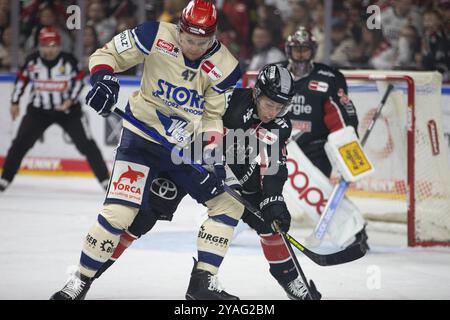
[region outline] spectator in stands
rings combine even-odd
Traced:
[[[161,21],[173,23],[177,23],[181,13],[183,9],[186,4],[186,1],[182,0],[168,0],[164,1],[164,8],[158,20]]]
[[[381,52],[390,47],[384,40],[381,30],[375,29],[369,30],[366,25],[362,25],[361,38],[357,40],[357,44],[355,48],[349,54],[350,61],[353,67],[360,68],[369,69],[374,68],[372,63],[372,59],[378,56]]]
[[[66,51],[71,52],[73,47],[73,41],[70,35],[67,31],[64,24],[64,27],[58,24],[58,16],[54,7],[49,5],[45,5],[40,8],[37,15],[38,21],[31,31],[31,35],[26,39],[25,46],[26,53],[29,53],[35,50],[38,45],[38,36],[41,29],[45,27],[52,27],[56,28],[61,38],[61,46],[62,50]]]
[[[419,34],[422,34],[422,19],[419,14],[416,7],[413,4],[412,0],[393,0],[392,6],[387,7],[387,9],[381,12],[381,27],[385,38],[391,46],[393,50],[396,50],[401,30],[407,25],[412,25],[417,30]]]
[[[285,59],[285,56],[283,52],[273,44],[272,40],[272,36],[271,29],[264,25],[257,25],[254,29],[252,35],[252,42],[254,50],[249,64],[246,70],[253,71],[258,71],[267,64],[281,61]]]
[[[423,54],[422,63],[425,70],[437,70],[443,74],[445,80],[450,80],[450,36],[444,31],[442,18],[439,12],[433,9],[430,9],[424,13],[423,19],[424,27],[424,36],[422,39],[422,56]]]
[[[256,11],[257,17],[257,24],[264,25],[271,29],[272,37],[272,41],[274,45],[281,49],[284,48],[284,40],[282,31],[283,27],[283,21],[280,14],[279,10],[275,7],[270,5],[259,5]]]
[[[341,18],[335,18],[332,23],[331,39],[332,47],[331,53],[330,57],[331,65],[338,68],[346,68],[351,67],[351,52],[356,48],[356,44],[352,37],[349,35],[347,27],[347,21]]]
[[[92,26],[86,26],[84,30],[84,37],[83,41],[84,49],[84,58],[82,62],[82,64],[83,70],[88,71],[89,62],[89,58],[91,54],[97,50],[99,46],[98,37],[95,28]]]
[[[297,0],[290,2],[291,14],[287,21],[285,26],[283,29],[283,38],[286,39],[290,35],[295,33],[299,26],[303,26],[309,29],[311,25],[311,19],[308,7],[306,3]]]
[[[114,35],[117,23],[115,18],[106,16],[106,10],[107,8],[103,2],[93,2],[88,5],[87,11],[87,25],[94,27],[97,33],[99,42],[101,46],[111,40]]]
[[[398,49],[396,55],[394,64],[394,68],[398,69],[409,70],[413,70],[417,69],[416,57],[420,52],[421,45],[420,42],[420,38],[417,31],[414,26],[410,25],[405,25],[401,30],[397,47]]]
[[[6,28],[3,32],[0,39],[0,71],[5,72],[9,71],[11,66],[11,30],[10,28]]]
[[[10,14],[8,10],[4,10],[0,9],[0,36],[7,27],[8,29],[9,23],[9,14]]]

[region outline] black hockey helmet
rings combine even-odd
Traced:
[[[287,109],[294,94],[294,81],[290,72],[284,67],[274,64],[268,64],[262,68],[258,75],[256,83],[255,82],[256,98],[262,95],[266,96],[270,99],[285,106],[279,114],[278,116],[282,116],[286,114],[288,110]]]
[[[306,47],[311,49],[312,53],[311,57],[313,58],[315,55],[317,47],[317,44],[311,32],[301,25],[293,35],[289,35],[285,43],[285,52],[288,59],[293,61],[292,57],[292,47]]]

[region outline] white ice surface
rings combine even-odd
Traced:
[[[77,264],[84,236],[100,211],[104,195],[96,180],[88,178],[23,176],[19,174],[9,189],[0,195],[0,299],[48,299],[51,294],[62,287],[67,278],[66,271],[69,266]],[[369,224],[368,231],[371,251],[360,260],[339,266],[323,267],[316,265],[299,252],[298,257],[307,277],[314,280],[324,299],[450,299],[450,248],[406,248],[406,235],[402,233],[383,233]],[[188,283],[192,266],[192,256],[196,256],[195,239],[204,208],[189,199],[184,199],[172,222],[158,222],[154,230],[136,242],[99,280],[95,281],[88,295],[87,299],[183,299]],[[242,299],[286,299],[284,292],[268,272],[268,266],[260,248],[258,238],[252,230],[246,229],[237,236],[221,267],[220,278],[222,284],[228,292],[238,295]],[[296,227],[289,232],[301,242],[310,231]],[[331,244],[324,243],[325,250],[331,250]]]

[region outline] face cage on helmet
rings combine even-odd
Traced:
[[[312,43],[310,41],[308,45],[306,44],[299,45],[295,44],[287,44],[286,47],[286,55],[290,62],[301,63],[306,63],[311,62],[314,58],[316,51],[316,46]],[[311,58],[307,60],[296,60],[292,58],[292,48],[294,48],[295,47],[297,48],[306,47],[311,50]]]

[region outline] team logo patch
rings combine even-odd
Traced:
[[[278,136],[274,133],[269,130],[262,128],[261,128],[256,131],[256,135],[257,139],[268,145],[272,145],[273,144],[278,140]]]
[[[157,178],[152,181],[150,191],[159,197],[163,199],[170,200],[172,200],[176,198],[178,191],[177,187],[172,181],[165,178]]]
[[[161,53],[175,57],[178,57],[178,55],[180,51],[180,49],[173,44],[169,42],[162,39],[158,39],[156,45],[156,50]]]
[[[312,81],[309,82],[308,87],[310,90],[322,92],[327,92],[329,86],[328,85],[326,82],[312,80]]]
[[[156,111],[158,117],[165,130],[166,135],[172,137],[181,145],[187,144],[190,140],[190,132],[186,128],[188,122],[184,119],[178,116],[174,115],[169,117],[165,115],[158,111]]]
[[[207,60],[202,64],[201,69],[205,72],[206,72],[209,77],[214,81],[216,81],[220,79],[223,75],[223,74],[220,69],[208,60]]]
[[[114,171],[111,184],[109,189],[107,198],[125,200],[137,204],[141,204],[146,180],[149,172],[149,168],[145,166],[127,161],[117,160],[114,166]]]
[[[120,54],[132,48],[132,44],[130,39],[128,31],[123,31],[123,32],[119,34],[114,37],[114,42],[117,53]]]
[[[311,132],[312,126],[311,122],[310,121],[306,121],[294,120],[291,119],[292,127],[293,129],[302,131],[303,132]]]

